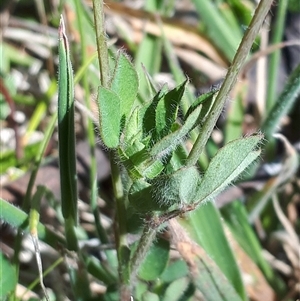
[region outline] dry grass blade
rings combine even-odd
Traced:
[[[290,245],[294,250],[295,254],[296,253],[299,251],[300,247],[300,242],[295,230],[294,229],[287,217],[286,217],[279,204],[278,198],[275,194],[272,198],[273,206],[278,218],[289,236],[290,240]]]

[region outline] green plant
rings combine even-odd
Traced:
[[[220,13],[209,1],[197,1],[198,10],[204,9],[207,13],[204,19],[211,35],[219,34],[216,45],[232,63],[221,87],[195,98],[189,87],[189,83],[172,57],[173,50],[163,33],[161,40],[146,34],[145,43],[152,49],[162,45],[178,85],[170,91],[165,85],[158,89],[147,71],[139,74],[124,51],[110,53],[107,47],[104,24],[103,2],[94,0],[93,4],[100,82],[97,92],[97,101],[99,117],[99,130],[101,139],[109,154],[112,176],[114,207],[116,212],[114,237],[115,247],[103,250],[106,260],[96,258],[79,245],[82,235],[78,217],[77,175],[76,170],[74,120],[74,83],[81,80],[85,93],[86,107],[90,109],[89,73],[88,66],[93,62],[87,58],[84,22],[92,21],[88,14],[83,19],[81,1],[74,1],[81,35],[82,63],[74,82],[69,45],[62,18],[59,27],[59,57],[58,122],[62,220],[65,230],[63,236],[51,231],[39,221],[38,204],[45,191],[41,187],[32,197],[32,186],[46,146],[53,130],[57,115],[52,118],[45,137],[35,158],[35,164],[22,211],[1,199],[1,218],[24,233],[32,234],[38,261],[40,282],[44,291],[46,300],[50,300],[44,288],[37,237],[54,248],[60,247],[65,258],[71,259],[73,263],[67,265],[73,297],[77,300],[94,300],[89,283],[91,278],[105,285],[106,293],[101,296],[101,300],[139,300],[192,300],[199,290],[207,300],[248,300],[236,258],[225,235],[221,214],[239,243],[259,266],[270,283],[280,288],[281,282],[276,280],[273,272],[262,256],[260,244],[249,223],[245,207],[240,203],[236,203],[220,212],[211,202],[220,193],[238,179],[245,176],[244,171],[254,162],[259,162],[264,134],[256,133],[242,138],[229,134],[226,138],[228,142],[218,151],[205,152],[210,148],[212,132],[235,83],[272,2],[268,0],[261,1],[237,51],[233,51],[242,35],[232,14],[233,9],[247,11],[234,1],[229,0],[232,10]],[[299,92],[299,67],[291,77],[286,88],[262,126],[262,131],[269,139],[280,119],[287,111]],[[104,245],[111,242],[108,231],[104,230],[96,202],[97,191],[94,149],[95,139],[92,121],[88,120],[87,128],[88,138],[91,148],[90,193],[90,205],[95,221],[95,234]],[[14,300],[13,291],[17,281],[17,260],[15,269],[2,255],[3,264],[8,270],[12,281],[9,286],[4,280],[2,267],[0,282],[4,287],[1,297],[8,295]],[[163,237],[169,229],[172,234],[172,241],[184,260],[173,260],[169,263],[171,242]],[[128,233],[139,234],[137,241],[133,243],[128,240]],[[219,22],[210,24],[207,18],[217,13]],[[226,21],[231,19],[236,35],[231,35]],[[160,7],[154,0],[148,8]],[[111,62],[109,54],[114,56],[115,60]],[[187,146],[187,141],[191,142],[191,150]],[[36,286],[37,280],[28,287]],[[139,54],[143,57],[142,45]],[[55,264],[62,262],[61,256]],[[235,133],[241,133],[241,127]]]

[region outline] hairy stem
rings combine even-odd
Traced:
[[[138,246],[130,262],[130,284],[132,288],[136,282],[136,278],[138,270],[146,255],[149,250],[152,243],[155,238],[156,233],[157,229],[157,226],[154,226],[149,223],[147,223],[144,228],[142,235],[139,241]]]
[[[198,160],[200,155],[203,151],[206,144],[221,113],[224,106],[226,100],[230,92],[234,86],[237,80],[239,73],[245,62],[252,45],[263,23],[273,1],[274,0],[262,0],[259,4],[257,8],[249,26],[241,42],[234,58],[231,66],[228,71],[224,81],[217,95],[211,111],[210,117],[206,120],[196,141],[188,157],[187,162],[187,166],[192,166],[196,164]]]
[[[106,41],[106,37],[104,21],[105,19],[104,14],[103,1],[101,0],[93,0],[94,18],[95,29],[96,35],[96,39],[98,56],[100,71],[100,75],[101,85],[106,88],[108,88],[109,78],[110,71],[109,73],[108,51]]]

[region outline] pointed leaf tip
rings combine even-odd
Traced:
[[[61,14],[60,19],[60,21],[58,30],[59,34],[59,38],[62,39],[63,37],[64,34],[65,36],[65,26],[63,17]]]

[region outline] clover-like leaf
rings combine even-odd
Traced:
[[[141,173],[135,165],[131,158],[127,156],[123,149],[119,147],[118,149],[118,153],[119,157],[127,172],[130,178],[133,180],[139,179],[143,177]]]
[[[171,128],[173,124],[176,120],[180,103],[184,93],[187,82],[187,80],[180,85],[167,93],[160,99],[157,106],[155,116],[156,114],[156,125],[155,129],[156,133],[156,140],[165,136],[170,133]]]
[[[163,297],[163,301],[178,301],[182,300],[182,298],[185,292],[188,288],[190,284],[190,281],[188,277],[185,277],[177,279],[168,286]]]
[[[158,295],[154,293],[149,291],[145,291],[142,296],[142,300],[140,301],[158,301],[160,300]]]
[[[223,190],[247,168],[260,154],[260,150],[256,147],[264,136],[260,134],[256,134],[251,136],[232,141],[219,150],[210,163],[197,189],[196,198],[197,203],[204,202],[212,199],[218,195]]]
[[[164,206],[157,201],[157,199],[153,198],[153,196],[152,185],[144,180],[145,179],[141,179],[134,181],[134,182],[131,186],[128,193],[128,199],[130,204],[139,212],[160,211],[165,210],[169,207],[168,206]]]
[[[191,203],[195,201],[195,193],[198,185],[200,181],[200,176],[196,167],[192,166],[190,167],[184,167],[176,171],[171,174],[167,174],[159,176],[152,181],[152,185],[153,197],[157,199],[162,205],[167,205],[170,207],[176,204],[187,204]]]
[[[152,148],[150,152],[151,156],[154,158],[162,158],[171,153],[183,140],[188,133],[197,125],[200,111],[201,111],[201,107],[199,105],[187,118],[187,119],[183,125],[177,130],[166,136],[155,144]]]
[[[200,95],[189,108],[184,118],[186,120],[188,117],[196,108],[200,106],[202,107],[200,115],[199,116],[201,121],[207,114],[208,114],[213,104],[214,97],[218,91],[210,91],[210,92]]]
[[[141,265],[138,272],[139,278],[148,281],[154,280],[162,274],[166,267],[169,259],[170,244],[167,240],[160,238],[158,238],[153,244]]]
[[[156,111],[159,100],[164,96],[166,92],[166,88],[163,87],[154,97],[149,105],[147,106],[143,115],[143,128],[144,136],[148,135],[149,133],[153,135],[154,132],[155,134],[156,120]]]
[[[115,92],[119,97],[121,101],[120,104],[120,114],[121,118],[124,118],[128,119],[131,111],[132,111],[134,102],[138,91],[138,76],[136,71],[126,55],[121,51],[118,57],[113,77],[111,84],[111,90]]]
[[[133,111],[128,119],[124,132],[124,141],[125,147],[132,145],[135,141],[140,141],[142,138],[142,129],[140,119],[141,108],[140,107],[136,107]]]
[[[121,123],[120,106],[121,101],[118,95],[114,92],[110,90],[100,86],[98,89],[98,99],[99,115],[100,131],[101,137],[105,145],[109,148],[115,148],[119,145],[120,127]]]

